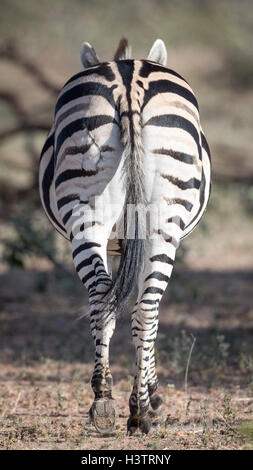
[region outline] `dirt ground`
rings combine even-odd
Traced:
[[[10,269],[2,265],[0,288],[1,307],[0,410],[1,423],[0,449],[253,449],[253,374],[252,335],[253,327],[251,251],[251,235],[240,188],[227,188],[216,186],[205,220],[184,244],[184,264],[179,260],[161,306],[157,351],[157,369],[160,382],[159,390],[164,402],[161,416],[154,419],[152,430],[148,436],[137,434],[131,437],[126,436],[126,423],[128,416],[128,403],[134,370],[134,350],[131,342],[129,317],[120,318],[111,345],[111,361],[114,380],[114,396],[117,407],[117,420],[115,432],[107,436],[98,435],[89,423],[88,410],[92,402],[92,392],[90,384],[93,362],[93,347],[87,319],[77,320],[79,313],[87,311],[87,295],[72,268],[64,274],[54,270],[49,263],[35,258],[33,266],[26,270]],[[233,218],[224,219],[228,203],[237,209]],[[195,341],[186,378],[186,366],[192,344]],[[239,236],[229,236],[240,221]]]

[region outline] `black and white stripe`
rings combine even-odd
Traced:
[[[163,42],[157,39],[146,61],[128,59],[127,44],[122,40],[113,62],[99,63],[94,51],[88,43],[84,44],[81,54],[82,62],[86,69],[72,77],[63,88],[56,103],[54,123],[42,151],[40,163],[40,195],[45,212],[57,230],[71,242],[74,264],[79,277],[89,291],[91,332],[95,342],[95,363],[92,384],[95,395],[93,412],[102,400],[111,400],[112,379],[109,367],[109,345],[115,326],[116,315],[123,305],[129,309],[135,294],[135,303],[132,313],[132,334],[136,352],[136,374],[130,401],[130,417],[128,421],[128,432],[133,433],[138,426],[144,432],[148,432],[150,425],[147,413],[150,405],[155,408],[161,403],[156,391],[158,380],[155,372],[154,345],[157,332],[159,304],[170,278],[177,248],[181,240],[193,230],[201,218],[208,202],[211,181],[210,170],[210,152],[200,124],[198,103],[190,86],[179,74],[165,67],[166,50]],[[120,267],[115,282],[111,279],[107,259],[108,255],[121,255]],[[130,228],[134,226],[134,237],[128,238],[124,223],[129,205],[141,207],[141,211],[126,220]],[[123,238],[109,239],[116,225],[123,230]],[[144,239],[141,234],[147,219],[150,223],[148,236]]]

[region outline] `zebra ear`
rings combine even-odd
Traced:
[[[131,46],[128,45],[128,41],[126,38],[122,38],[119,43],[118,47],[114,55],[114,60],[120,60],[131,59],[132,57],[132,50]]]
[[[81,64],[83,67],[85,69],[98,64],[100,62],[93,48],[88,42],[84,42],[81,49],[80,56]]]
[[[166,47],[164,43],[161,39],[157,39],[154,43],[151,49],[147,58],[147,60],[153,61],[165,66],[167,65],[167,52]]]

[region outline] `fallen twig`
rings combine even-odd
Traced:
[[[189,353],[186,367],[185,376],[185,393],[189,392],[188,391],[188,375],[190,362],[192,354],[196,340],[196,338],[192,335],[191,335],[193,340],[192,343]]]

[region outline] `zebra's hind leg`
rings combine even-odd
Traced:
[[[109,344],[115,328],[115,319],[112,315],[104,324],[101,320],[99,312],[100,310],[100,306],[101,294],[92,297],[91,306],[91,329],[95,343],[95,363],[91,383],[94,394],[94,401],[89,413],[92,421],[97,431],[101,433],[106,433],[110,432],[114,429],[116,416],[115,407],[115,403],[112,394],[113,380],[109,365]]]
[[[88,239],[76,240],[75,237],[72,241],[72,254],[76,270],[81,280],[88,290],[89,295],[90,315],[90,328],[95,347],[95,363],[91,383],[94,394],[94,401],[89,411],[90,417],[98,432],[103,433],[107,433],[113,430],[115,423],[115,404],[112,395],[112,387],[113,383],[109,365],[109,344],[115,328],[115,316],[112,314],[104,321],[101,314],[102,310],[104,296],[111,286],[112,282],[111,278],[108,273],[106,251],[106,243],[100,240],[86,240]]]
[[[158,383],[158,379],[156,374],[155,363],[155,346],[153,343],[153,347],[150,353],[150,356],[148,372],[148,389],[150,404],[150,411],[149,413],[152,419],[157,418],[160,414],[161,410],[161,406],[163,402],[162,398],[160,396],[157,392]]]
[[[152,308],[152,318],[146,314],[142,310],[139,303],[137,310],[134,311],[132,317],[132,334],[136,350],[137,362],[136,360],[137,371],[134,382],[132,393],[129,400],[130,416],[127,423],[127,428],[128,434],[133,435],[138,428],[145,434],[149,434],[148,433],[157,416],[157,411],[163,401],[156,392],[158,381],[155,370],[154,344],[157,333],[158,323],[158,309]],[[141,328],[143,325],[145,330]]]
[[[162,398],[161,398],[157,392],[158,383],[158,379],[156,374],[155,361],[155,345],[154,342],[150,352],[149,359],[148,372],[147,370],[148,376],[148,391],[150,403],[150,415],[152,418],[157,417],[160,412],[160,408],[163,402]],[[137,305],[135,305],[135,308],[132,314],[132,327],[135,322],[135,317],[137,309]],[[158,321],[155,326],[157,329],[158,325]]]
[[[145,263],[144,270],[139,281],[139,290],[137,307],[132,319],[132,334],[136,352],[136,373],[132,392],[129,401],[130,415],[127,425],[128,434],[132,435],[138,428],[145,434],[149,432],[152,422],[149,412],[151,407],[158,408],[161,403],[160,397],[156,394],[156,390],[158,381],[155,373],[154,354],[154,345],[157,334],[159,303],[166,288],[172,271],[176,249],[178,245],[175,237],[170,236],[165,240],[161,240],[155,243],[149,242],[149,246],[147,246],[148,259]]]

